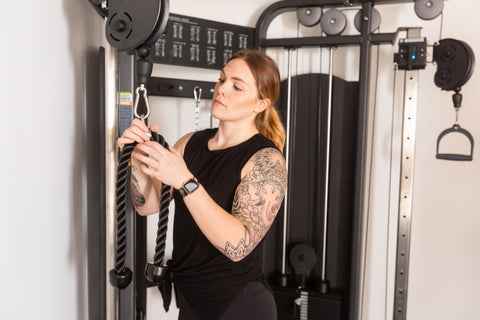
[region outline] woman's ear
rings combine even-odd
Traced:
[[[257,114],[262,112],[267,109],[270,105],[271,104],[271,100],[267,98],[263,99],[260,99],[255,110],[254,110]]]

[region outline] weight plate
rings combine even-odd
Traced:
[[[444,7],[444,3],[443,0],[415,0],[415,3],[414,8],[416,13],[418,17],[424,20],[431,20],[435,18],[442,13]]]
[[[379,12],[374,8],[372,9],[371,20],[371,27],[370,32],[375,32],[379,27],[381,22],[381,18]],[[355,28],[360,32],[361,32],[361,24],[362,20],[361,19],[362,15],[362,11],[360,9],[355,16],[354,21]]]
[[[301,8],[297,9],[297,18],[301,24],[305,25],[303,26],[311,27],[319,23],[322,15],[322,11],[321,7],[303,7],[305,8]]]
[[[342,33],[345,29],[346,25],[346,18],[342,11],[335,9],[331,9],[324,13],[320,20],[321,27],[323,32],[328,35],[338,35]]]

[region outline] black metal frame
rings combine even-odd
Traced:
[[[149,95],[158,96],[178,97],[183,98],[194,98],[194,88],[198,87],[202,89],[201,99],[213,99],[213,92],[216,82],[211,82],[190,80],[170,78],[165,78],[151,77],[147,84],[147,90]]]
[[[413,2],[413,0],[358,0],[354,1],[342,0],[288,0],[275,3],[268,7],[261,15],[256,25],[255,34],[255,48],[260,49],[279,47],[290,48],[313,47],[348,46],[359,45],[360,49],[359,91],[358,110],[357,142],[355,172],[355,189],[353,231],[352,267],[350,300],[349,319],[358,319],[360,290],[361,258],[361,246],[363,237],[362,230],[362,223],[364,216],[364,185],[366,177],[365,169],[367,152],[366,148],[367,142],[369,89],[371,58],[371,45],[394,44],[400,29],[395,33],[380,33],[374,34],[370,32],[372,11],[374,4],[388,4]],[[346,35],[297,38],[286,38],[266,39],[267,29],[274,18],[283,13],[296,10],[303,7],[343,7],[353,5],[361,5],[363,19],[361,21],[360,35]]]

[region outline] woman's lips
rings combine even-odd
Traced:
[[[214,100],[215,105],[222,106],[224,106],[224,104],[218,100]]]

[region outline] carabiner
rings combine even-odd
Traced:
[[[195,86],[194,89],[194,97],[195,101],[197,104],[200,103],[201,99],[202,90],[199,86]]]
[[[150,108],[148,99],[147,90],[144,85],[145,84],[140,84],[140,86],[136,88],[136,92],[135,90],[136,95],[134,107],[134,116],[138,118],[145,122],[145,118],[146,120],[150,114]],[[138,113],[138,105],[140,97],[140,91],[143,91],[143,96],[146,108],[146,114],[140,115]]]

